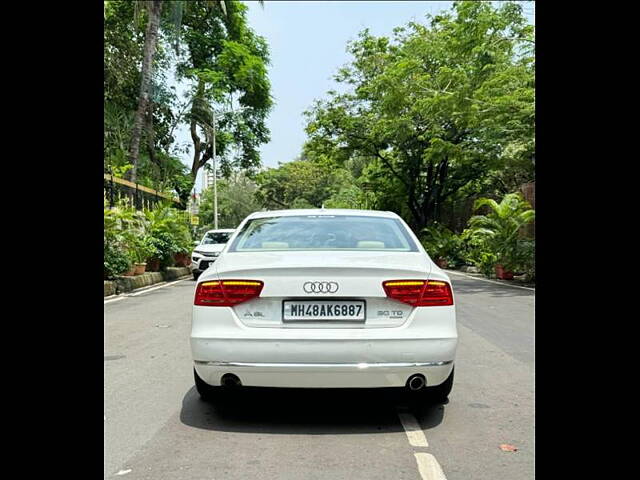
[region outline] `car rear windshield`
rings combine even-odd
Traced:
[[[203,240],[202,244],[225,244],[228,240],[231,234],[230,232],[219,232],[211,233],[211,232],[206,234]]]
[[[287,216],[252,219],[246,223],[229,249],[230,252],[289,250],[339,250],[416,252],[417,248],[404,226],[398,219],[381,217],[337,215],[318,215],[314,216]]]

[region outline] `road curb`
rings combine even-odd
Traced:
[[[459,275],[499,285],[535,291],[535,286],[515,284],[511,282],[503,280],[495,279],[491,279],[482,274],[463,273],[457,270],[443,269],[447,274],[451,274],[450,273]]]
[[[104,297],[130,292],[159,283],[185,278],[191,275],[191,270],[187,267],[168,267],[165,272],[147,272],[141,275],[133,276],[118,276],[112,281],[104,281]]]

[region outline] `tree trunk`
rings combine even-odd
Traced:
[[[194,152],[192,161],[191,172],[192,177],[195,181],[198,172],[212,157],[212,145],[208,141],[208,136],[205,129],[205,142],[203,143],[197,133],[198,121],[195,112],[197,108],[195,99],[193,100],[191,109],[192,113],[190,123],[190,132],[194,148]],[[204,97],[204,82],[201,80],[198,85],[196,93],[196,99]]]
[[[160,161],[155,154],[155,134],[153,118],[153,104],[150,100],[148,103],[148,109],[146,119],[147,141],[147,147],[149,155],[150,161],[158,166],[162,178],[162,166]]]
[[[156,51],[158,39],[158,33],[162,4],[162,0],[153,0],[148,11],[148,20],[145,35],[144,51],[141,75],[141,80],[138,105],[134,119],[134,123],[132,132],[129,156],[129,161],[133,167],[130,171],[130,179],[133,183],[137,181],[137,171],[139,156],[139,150],[145,115],[149,99],[153,68],[153,58]]]
[[[195,179],[191,183],[183,188],[176,187],[176,190],[180,201],[179,208],[184,211],[187,207],[190,195],[192,190],[195,183]]]

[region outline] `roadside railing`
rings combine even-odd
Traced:
[[[173,197],[145,186],[127,180],[113,175],[109,173],[104,173],[104,196],[110,207],[113,207],[125,197],[137,210],[146,209],[150,209],[155,205],[160,202],[168,200],[174,203],[177,208],[180,208],[180,201],[177,197]]]

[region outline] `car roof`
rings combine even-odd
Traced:
[[[234,229],[218,229],[216,230],[210,230],[206,231],[206,234],[211,233],[222,233],[233,232],[236,230]]]
[[[397,214],[387,211],[366,210],[348,209],[290,209],[288,210],[281,210],[254,212],[248,216],[248,219],[287,216],[319,216],[323,215],[330,216],[365,216],[374,217],[395,218],[399,218]]]

